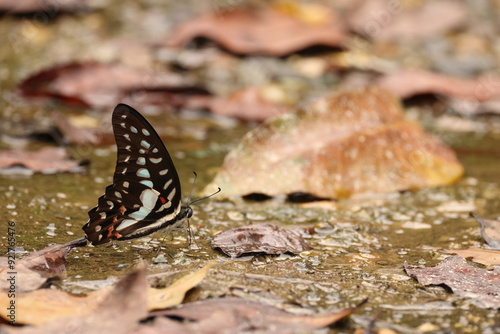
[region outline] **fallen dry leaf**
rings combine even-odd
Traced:
[[[0,325],[0,331],[7,333],[37,334],[48,333],[54,334],[81,333],[109,333],[128,334],[139,326],[139,321],[147,315],[146,290],[146,269],[141,269],[122,278],[111,291],[100,291],[104,296],[99,296],[100,302],[85,300],[85,298],[97,299],[97,297],[76,297],[68,295],[63,298],[61,292],[54,293],[50,300],[46,299],[49,292],[39,300],[34,301],[34,305],[26,305],[35,307],[26,312],[18,311],[19,317],[34,318],[29,313],[36,313],[40,312],[49,318],[44,323],[42,318],[37,318],[37,322],[42,320],[43,324],[35,327],[25,327],[21,329]],[[43,300],[48,301],[52,304],[49,308],[53,308],[59,314],[51,314],[42,309],[47,306],[43,304]],[[73,311],[69,315],[68,308]],[[80,298],[80,303],[74,300]]]
[[[468,264],[466,260],[459,256],[452,256],[447,258],[435,267],[424,267],[412,266],[405,262],[404,266],[408,275],[417,279],[419,283],[426,285],[437,285],[444,284],[453,290],[454,293],[461,297],[468,298],[470,302],[479,307],[486,308],[500,308],[500,267],[496,267],[492,270],[480,269]]]
[[[253,253],[280,254],[288,252],[296,254],[313,249],[307,245],[298,231],[280,228],[270,224],[254,224],[224,231],[216,235],[212,240],[211,244],[212,248],[220,248],[225,254],[234,258],[244,254]]]
[[[479,216],[472,212],[469,212],[470,216],[476,219],[480,226],[481,235],[486,242],[489,246],[495,249],[500,249],[500,221],[488,219],[485,219]]]
[[[167,316],[194,321],[190,323],[186,323],[186,329],[199,333],[219,333],[227,331],[229,332],[237,329],[239,333],[249,333],[258,328],[260,333],[276,333],[277,328],[283,333],[302,331],[306,332],[314,329],[326,327],[344,318],[352,313],[358,308],[363,305],[365,301],[354,307],[337,312],[331,312],[319,315],[297,315],[269,306],[252,301],[239,298],[224,298],[220,299],[212,299],[193,303],[185,304],[176,309],[166,310],[152,313],[153,316]]]
[[[211,111],[215,114],[234,117],[249,121],[262,121],[270,117],[279,115],[289,111],[289,108],[285,105],[274,102],[267,99],[259,87],[249,87],[244,89],[236,91],[226,98],[215,98],[211,100],[209,106]]]
[[[391,92],[401,98],[408,98],[416,95],[425,94],[438,94],[449,97],[478,102],[488,101],[500,97],[500,77],[494,77],[491,75],[470,79],[453,77],[443,74],[436,73],[421,69],[405,69],[383,76],[378,79],[377,85]]]
[[[174,283],[167,287],[162,289],[148,288],[148,309],[151,310],[162,309],[174,306],[180,304],[183,300],[186,293],[200,283],[204,279],[214,262],[212,261],[202,268],[175,281]]]
[[[40,288],[47,280],[59,277],[65,272],[66,256],[72,248],[86,245],[86,240],[82,238],[63,244],[56,244],[45,248],[39,251],[30,254],[21,259],[13,258],[13,262],[3,262],[4,266],[0,270],[0,275],[14,277],[15,287],[16,292],[30,291]],[[11,289],[11,281],[5,280],[0,280],[0,289],[4,291]],[[6,294],[1,296],[7,298]],[[8,260],[12,259],[9,256]]]
[[[64,148],[45,147],[37,151],[7,150],[0,150],[0,174],[5,173],[10,173],[13,167],[20,166],[27,168],[32,172],[37,172],[45,174],[52,174],[62,172],[82,172],[83,170],[78,162],[70,160],[68,154]]]
[[[206,188],[205,193],[212,193],[215,185],[223,189],[226,196],[242,196],[254,193],[272,196],[294,193],[307,193],[319,198],[346,198],[351,196],[419,189],[451,184],[462,176],[463,170],[454,153],[437,139],[425,133],[418,124],[404,120],[400,105],[392,95],[377,87],[367,87],[333,94],[317,101],[294,113],[288,113],[271,119],[248,133],[236,148],[227,155],[221,168],[211,184]]]
[[[482,249],[480,248],[472,247],[468,249],[459,250],[451,249],[444,249],[447,253],[452,254],[456,254],[462,257],[473,261],[479,263],[489,266],[500,265],[500,251]]]
[[[185,77],[174,73],[164,72],[155,69],[147,70],[129,67],[122,65],[107,64],[95,62],[86,62],[82,63],[72,63],[53,67],[42,71],[29,77],[19,84],[19,88],[21,95],[27,98],[45,98],[58,99],[64,103],[71,105],[94,106],[105,107],[116,104],[130,95],[137,94],[146,94],[150,91],[156,94],[160,93],[169,94],[198,89],[193,83]]]
[[[277,56],[283,56],[317,45],[332,47],[341,47],[346,38],[346,30],[342,20],[332,9],[320,5],[296,4],[296,9],[291,6],[281,6],[246,9],[233,7],[230,11],[222,11],[201,15],[179,26],[173,33],[171,37],[167,42],[167,46],[181,47],[196,37],[204,37],[214,41],[224,48],[236,54],[257,54]],[[318,19],[302,16],[314,5]]]
[[[464,24],[466,21],[468,13],[466,6],[459,2],[451,0],[440,0],[436,1],[420,2],[416,6],[414,2],[408,3],[386,0],[364,0],[348,17],[348,21],[353,30],[360,34],[377,41],[410,41],[433,37],[440,34],[443,34]]]
[[[58,112],[54,112],[52,118],[57,128],[64,137],[65,141],[72,144],[83,145],[108,145],[114,143],[114,138],[112,130],[111,123],[100,123],[96,120],[96,124],[78,124],[82,117],[81,116],[71,116],[67,117]],[[92,123],[88,121],[84,123]]]
[[[58,0],[46,0],[42,1],[38,0],[25,0],[21,1],[11,0],[0,0],[0,12],[5,12],[15,14],[23,14],[39,12],[45,12],[47,17],[53,17],[57,14],[63,12],[72,12],[87,9],[85,1],[79,0],[66,0],[62,1]]]

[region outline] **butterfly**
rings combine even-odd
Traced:
[[[170,156],[162,141],[150,123],[136,110],[126,104],[120,104],[115,107],[112,117],[112,125],[117,147],[117,162],[112,184],[106,187],[105,192],[98,200],[98,205],[88,212],[89,220],[83,227],[86,239],[94,245],[104,244],[112,240],[125,240],[141,237],[162,229],[172,230],[180,226],[185,218],[191,218],[193,211],[190,206],[181,206],[181,186],[177,172]]]

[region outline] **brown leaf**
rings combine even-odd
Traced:
[[[60,172],[81,172],[84,170],[79,166],[78,162],[70,160],[68,154],[64,148],[45,147],[37,151],[7,150],[0,150],[0,173],[10,173],[9,169],[16,166],[22,166],[29,169],[32,172],[39,172],[45,174],[52,174]]]
[[[47,279],[60,277],[65,272],[66,256],[72,248],[86,245],[86,241],[83,237],[65,244],[56,244],[45,248],[39,251],[32,253],[21,259],[13,259],[13,262],[4,262],[2,268],[0,268],[0,274],[11,277],[13,276],[16,286],[16,292],[28,291],[36,289],[46,282]],[[10,290],[11,282],[6,280],[0,280],[0,288],[4,291]]]
[[[24,323],[37,324],[37,327],[25,327],[19,330],[2,325],[0,329],[8,333],[37,334],[41,333],[64,334],[69,332],[86,333],[130,333],[138,326],[138,322],[147,315],[146,290],[146,272],[144,268],[128,275],[120,280],[112,290],[104,290],[87,297],[76,297],[60,291],[36,291],[25,297],[23,305],[19,305],[18,314],[18,323]],[[46,316],[45,320],[42,316]]]
[[[483,264],[489,266],[494,266],[492,265],[500,266],[500,251],[490,250],[472,247],[468,249],[459,250],[453,249],[444,249],[447,253],[452,254],[456,254],[464,258],[469,259],[475,262]]]
[[[162,289],[148,288],[148,309],[150,310],[161,309],[171,307],[182,303],[186,293],[200,283],[204,279],[214,262],[212,261],[202,268],[175,281],[174,283],[167,287]]]
[[[21,1],[13,0],[0,0],[0,12],[6,12],[16,14],[24,14],[38,12],[46,13],[45,14],[47,18],[53,18],[57,14],[61,12],[69,12],[80,11],[87,8],[85,1],[79,0],[67,0],[63,1],[57,0],[46,0],[42,1],[36,0],[25,0]]]
[[[72,116],[67,117],[59,112],[53,112],[52,118],[56,126],[64,137],[66,141],[72,144],[85,145],[107,145],[115,143],[111,125],[110,123],[100,123],[96,120],[95,124],[77,124],[83,122],[78,122],[77,120],[82,118],[70,117]]]
[[[401,98],[408,98],[416,95],[425,94],[438,94],[449,97],[458,98],[469,101],[482,102],[500,97],[500,78],[496,78],[492,76],[487,76],[470,79],[459,78],[419,69],[404,69],[397,72],[379,78],[377,85],[391,92]]]
[[[470,299],[470,302],[482,308],[500,308],[500,268],[496,267],[491,270],[479,269],[467,263],[467,261],[459,256],[452,256],[447,258],[435,267],[422,267],[412,266],[405,262],[405,269],[408,275],[417,279],[419,283],[426,285],[436,285],[445,284],[454,291],[458,296]]]
[[[210,104],[210,108],[213,113],[221,115],[235,117],[250,121],[262,121],[272,116],[276,116],[284,113],[288,111],[287,106],[276,102],[271,101],[265,97],[262,90],[258,87],[248,87],[244,89],[236,91],[226,98],[213,99]]]
[[[269,224],[254,224],[224,231],[216,235],[212,240],[211,244],[213,248],[220,248],[225,254],[234,258],[243,254],[252,253],[281,254],[288,252],[296,254],[313,249],[306,244],[299,232],[282,228]]]
[[[277,56],[283,56],[312,46],[319,45],[334,47],[338,47],[342,45],[346,37],[346,30],[342,21],[331,9],[318,5],[302,5],[290,3],[286,6],[271,8],[265,7],[254,9],[233,8],[229,11],[209,13],[193,19],[183,24],[176,29],[167,44],[169,46],[182,46],[196,37],[203,37],[213,40],[225,49],[237,54],[259,54]],[[308,11],[315,13],[310,16],[304,16]]]
[[[382,193],[452,184],[463,174],[463,168],[452,151],[435,138],[427,134],[415,123],[404,121],[401,108],[392,95],[377,87],[366,87],[361,89],[336,93],[321,99],[294,113],[290,113],[268,120],[264,124],[248,133],[237,147],[227,155],[222,166],[211,185],[206,188],[206,194],[216,185],[222,188],[226,196],[258,193],[270,196],[294,193],[308,193],[320,198],[342,198],[358,195]]]
[[[495,220],[485,219],[477,215],[470,211],[470,216],[476,219],[480,226],[481,235],[486,242],[489,246],[495,249],[500,249],[500,221]]]
[[[417,40],[431,37],[436,35],[443,34],[464,24],[468,15],[467,9],[464,4],[451,0],[444,0],[424,2],[420,2],[416,7],[414,2],[407,5],[402,2],[383,0],[365,0],[358,8],[348,16],[348,20],[352,28],[359,34],[367,36],[377,41],[400,41]]]
[[[350,308],[337,312],[332,312],[319,315],[297,315],[269,306],[248,300],[237,298],[224,298],[222,299],[213,299],[192,303],[182,305],[180,308],[155,312],[152,314],[156,316],[166,316],[177,317],[193,321],[193,323],[188,323],[186,327],[197,333],[220,333],[226,330],[233,330],[237,329],[241,332],[249,332],[258,328],[260,333],[275,333],[278,328],[281,333],[303,331],[307,331],[328,326],[349,315],[364,303],[364,302],[355,307]]]
[[[168,93],[197,88],[194,84],[181,75],[155,70],[146,70],[118,65],[90,62],[72,63],[54,67],[42,71],[24,80],[19,86],[22,96],[29,98],[54,98],[71,105],[94,106],[105,107],[116,104],[130,94],[152,91]]]

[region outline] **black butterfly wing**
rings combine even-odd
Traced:
[[[172,160],[159,136],[147,120],[134,109],[124,104],[119,104],[114,110],[112,118],[113,129],[117,146],[117,164],[113,179],[113,184],[107,187],[103,196],[99,198],[97,206],[88,212],[90,220],[83,226],[87,239],[95,245],[106,243],[113,239],[125,240],[146,235],[180,221],[187,213],[181,206],[181,188],[178,175],[173,164]]]

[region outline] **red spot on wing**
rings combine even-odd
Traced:
[[[112,236],[112,231],[113,233],[114,228],[113,226],[109,226],[108,229],[108,234],[107,236],[108,238]]]
[[[114,236],[118,239],[122,237],[122,235],[117,233],[116,232]]]
[[[125,213],[126,209],[123,205],[119,208],[119,213],[122,215]]]
[[[167,203],[168,200],[163,197],[160,196],[159,198],[162,203],[163,204]]]

